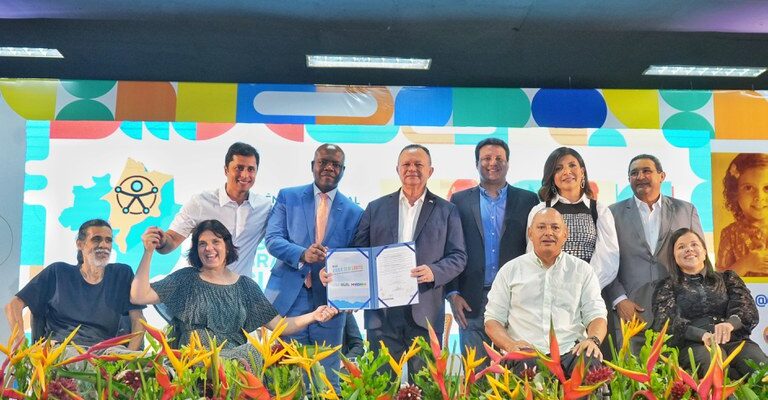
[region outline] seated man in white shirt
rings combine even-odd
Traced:
[[[607,333],[607,310],[601,295],[598,279],[590,264],[561,250],[569,232],[559,212],[551,208],[545,208],[535,214],[527,233],[533,245],[533,251],[511,260],[501,268],[488,295],[488,303],[485,313],[485,329],[493,344],[505,352],[538,350],[546,354],[550,352],[549,333],[551,320],[558,342],[563,370],[568,374],[572,371],[580,354],[584,353],[588,364],[603,359],[599,346]]]

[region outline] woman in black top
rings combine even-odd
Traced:
[[[719,344],[725,355],[733,351],[742,341],[746,341],[744,348],[733,361],[728,373],[736,379],[752,371],[743,361],[749,358],[756,362],[768,362],[766,356],[757,344],[749,339],[752,330],[757,324],[759,318],[756,306],[749,290],[739,276],[732,271],[716,272],[709,260],[704,242],[698,234],[687,228],[681,228],[672,234],[667,266],[670,270],[670,276],[661,281],[653,294],[654,330],[660,330],[666,320],[670,320],[669,331],[673,336],[669,344],[678,347],[680,365],[688,370],[691,366],[688,349],[692,349],[698,371],[705,371],[710,363],[710,353],[705,344]]]

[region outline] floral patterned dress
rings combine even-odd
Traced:
[[[768,248],[768,233],[748,222],[744,221],[736,221],[725,227],[721,233],[716,262],[716,268],[721,271],[731,269],[733,264],[753,250],[765,249]],[[744,276],[758,276],[763,275],[757,273],[749,272]]]

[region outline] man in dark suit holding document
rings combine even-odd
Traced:
[[[428,335],[427,327],[430,323],[437,334],[441,336],[444,328],[444,286],[461,273],[465,267],[466,259],[464,239],[458,210],[454,205],[430,192],[425,186],[433,171],[429,149],[416,143],[405,147],[400,153],[396,169],[403,185],[400,190],[370,202],[364,212],[353,242],[355,247],[368,247],[415,241],[417,266],[411,270],[411,276],[418,281],[418,304],[365,311],[365,326],[372,351],[379,351],[381,340],[389,349],[391,355],[398,359],[415,337]],[[416,373],[424,364],[409,362],[409,372]]]

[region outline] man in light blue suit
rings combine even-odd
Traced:
[[[327,248],[348,247],[351,243],[362,214],[362,209],[337,190],[337,186],[343,175],[345,156],[340,147],[332,144],[323,144],[316,149],[311,166],[314,177],[314,184],[283,189],[279,192],[269,217],[265,239],[268,252],[277,259],[266,287],[265,295],[281,315],[294,316],[309,312],[327,301],[326,289],[319,279],[319,271],[324,267]],[[340,313],[328,322],[312,324],[305,330],[289,337],[303,344],[325,343],[331,346],[341,345],[346,314]],[[334,386],[338,387],[338,375],[332,370],[339,370],[338,352],[322,361],[328,377]]]

